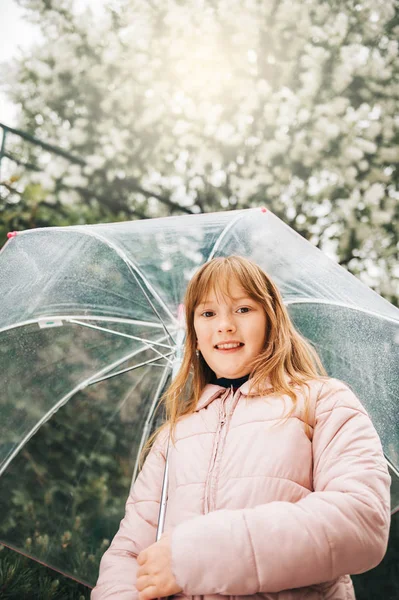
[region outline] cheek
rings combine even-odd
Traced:
[[[263,349],[266,339],[266,324],[261,322],[260,324],[259,322],[253,327],[252,332],[252,337],[254,345],[256,346],[258,350],[259,350]]]
[[[212,332],[205,326],[201,327],[198,327],[196,331],[197,339],[197,346],[203,350],[206,351],[212,344]]]
[[[197,323],[194,323],[194,329],[197,341],[197,345],[199,345],[204,341],[205,335],[204,327],[201,327],[201,324]]]

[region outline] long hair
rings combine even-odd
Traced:
[[[250,394],[263,395],[280,393],[288,395],[294,403],[287,419],[295,409],[297,399],[294,388],[307,386],[310,379],[321,378],[327,375],[316,352],[309,342],[302,337],[293,326],[279,290],[268,275],[256,263],[235,255],[224,258],[216,258],[205,264],[198,270],[188,284],[184,301],[186,321],[186,339],[182,363],[176,376],[159,403],[164,405],[166,422],[152,434],[143,450],[143,458],[160,432],[165,427],[170,428],[172,439],[177,422],[184,416],[194,412],[205,385],[211,382],[214,374],[201,355],[196,354],[197,341],[194,326],[194,313],[196,308],[210,292],[230,296],[230,283],[237,282],[250,298],[262,305],[266,316],[266,338],[263,350],[250,366]],[[306,433],[309,438],[309,399],[305,399],[304,419],[306,424]]]

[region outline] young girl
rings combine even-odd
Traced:
[[[327,377],[312,347],[294,329],[276,286],[256,264],[237,256],[212,260],[200,268],[188,286],[185,302],[187,327],[186,347],[181,367],[165,398],[168,421],[158,433],[126,504],[126,514],[111,545],[102,558],[99,577],[91,599],[145,600],[172,595],[217,600],[218,595],[253,597],[262,600],[352,600],[355,596],[349,574],[361,573],[377,566],[386,552],[390,519],[390,479],[378,436],[366,412],[354,394],[343,382]],[[167,444],[170,432],[168,503],[163,537],[155,543]]]

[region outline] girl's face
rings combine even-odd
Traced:
[[[250,298],[238,282],[234,282],[230,287],[231,296],[216,295],[213,290],[197,307],[194,314],[194,327],[197,339],[197,347],[209,367],[213,370],[217,377],[238,378],[248,374],[251,369],[251,363],[263,350],[266,339],[266,316],[262,305]]]

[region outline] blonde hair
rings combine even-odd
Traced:
[[[170,427],[172,439],[177,422],[183,417],[194,412],[205,385],[213,380],[214,374],[201,355],[196,355],[197,340],[194,325],[194,313],[196,308],[212,290],[217,294],[230,295],[230,285],[234,280],[243,288],[248,296],[262,305],[266,316],[266,338],[263,350],[250,366],[250,395],[254,389],[256,394],[285,393],[293,400],[293,406],[287,417],[295,410],[297,400],[294,387],[309,387],[307,383],[310,379],[321,378],[327,375],[315,350],[296,330],[291,321],[279,290],[267,274],[254,262],[238,256],[230,256],[225,258],[216,258],[205,264],[197,271],[189,283],[186,291],[184,303],[186,318],[186,342],[181,366],[175,378],[161,400],[166,414],[166,422],[151,435],[144,448],[142,458],[147,453],[158,434],[166,427]],[[305,399],[304,419],[306,424],[306,433],[310,438],[309,427],[309,399]],[[269,382],[267,389],[264,382]]]

